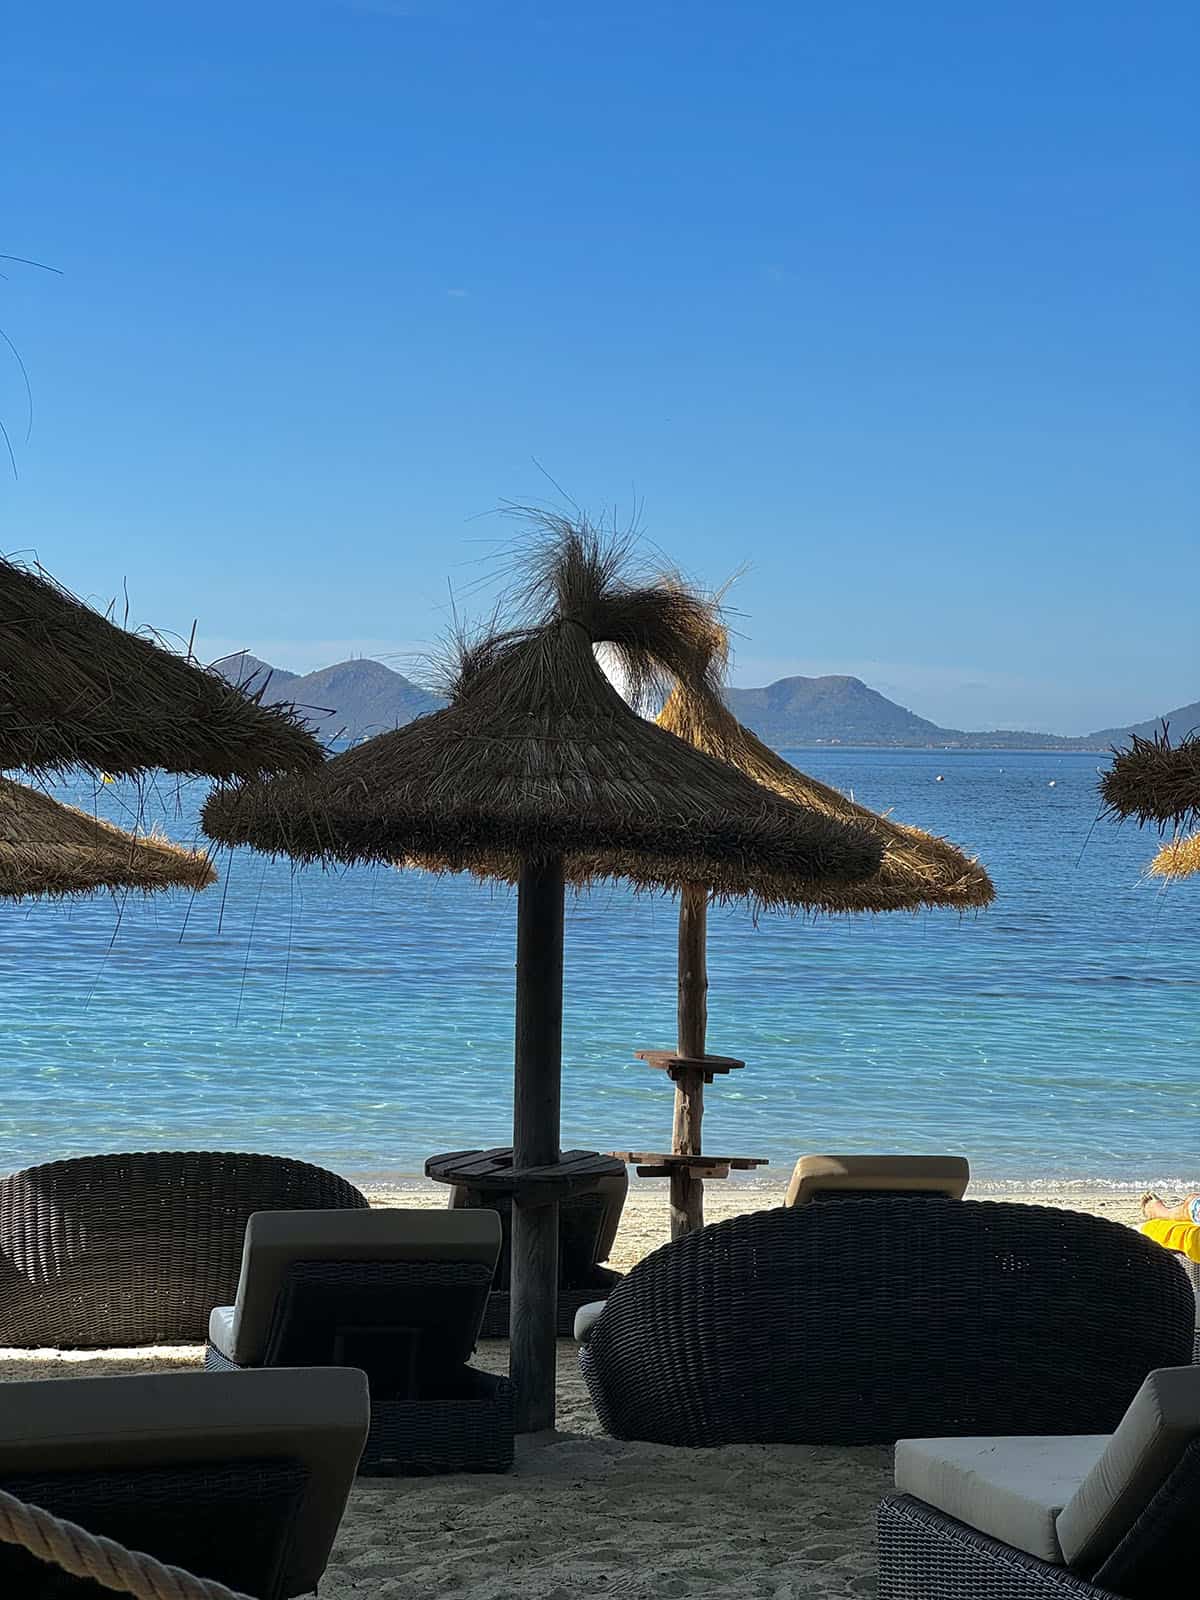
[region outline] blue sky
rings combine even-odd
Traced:
[[[199,4],[41,2],[8,15],[0,71],[2,250],[54,264],[61,277],[5,265],[0,323],[25,358],[36,402],[28,441],[20,370],[0,358],[0,402],[20,474],[0,480],[4,550],[30,550],[73,588],[107,600],[127,579],[133,619],[197,635],[209,656],[244,646],[301,671],[357,651],[403,666],[445,626],[448,588],[471,590],[512,531],[486,514],[501,501],[550,498],[548,474],[591,511],[640,509],[646,537],[703,581],[718,582],[742,565],[735,681],[755,684],[791,672],[853,672],[923,714],[954,726],[1083,729],[1157,713],[1200,696],[1194,576],[1197,542],[1198,10],[1181,4],[862,4],[324,0]]]

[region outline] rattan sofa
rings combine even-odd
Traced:
[[[247,1221],[252,1213],[278,1209],[367,1208],[365,1196],[345,1180],[316,1166],[270,1155],[170,1151],[81,1157],[28,1168],[0,1179],[0,1346],[90,1348],[204,1340],[211,1306],[231,1300],[236,1288]]]
[[[601,1265],[608,1257],[614,1245],[628,1189],[627,1173],[598,1179],[593,1189],[573,1194],[559,1203],[559,1276],[557,1310],[557,1336],[570,1338],[577,1313],[584,1305],[605,1299],[622,1275]],[[457,1184],[451,1188],[449,1204],[452,1209],[490,1209],[499,1213],[503,1232],[496,1274],[479,1335],[484,1338],[508,1338],[510,1330],[511,1198]]]
[[[1150,1373],[1112,1435],[1069,1437],[918,1439],[901,1441],[896,1451],[896,1485],[903,1493],[886,1498],[879,1509],[879,1600],[961,1600],[965,1595],[997,1600],[1114,1600],[1190,1600],[1199,1592],[1195,1527],[1200,1504],[1200,1370],[1195,1365]]]
[[[916,1435],[1088,1433],[1111,1432],[1149,1370],[1190,1361],[1194,1307],[1187,1281],[1170,1256],[1128,1228],[1095,1217],[1042,1207],[938,1198],[855,1198],[755,1213],[705,1227],[654,1252],[631,1270],[614,1289],[579,1354],[600,1421],[615,1436],[695,1447],[747,1442],[878,1444]]]
[[[218,1380],[196,1372],[5,1383],[0,1411],[0,1490],[86,1530],[261,1600],[285,1600],[315,1590],[329,1557],[367,1433],[369,1414],[366,1380],[360,1371],[300,1370],[227,1374]],[[0,1543],[0,1594],[16,1600],[88,1600],[110,1591],[87,1579],[72,1577],[23,1548]]]
[[[374,1474],[507,1470],[514,1456],[514,1390],[510,1380],[470,1367],[500,1245],[500,1224],[496,1212],[384,1209],[375,1211],[277,1212],[253,1215],[247,1227],[241,1273],[233,1303],[212,1308],[204,1365],[212,1372],[251,1367],[349,1365],[366,1371],[371,1391],[371,1427],[359,1470]]]

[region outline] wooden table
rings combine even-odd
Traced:
[[[594,1187],[597,1179],[622,1174],[624,1164],[617,1158],[595,1152],[574,1150],[562,1152],[558,1162],[519,1169],[514,1166],[512,1146],[444,1153],[431,1157],[425,1163],[425,1174],[436,1181],[475,1188],[482,1192],[509,1195],[516,1205],[531,1208],[553,1204]]]

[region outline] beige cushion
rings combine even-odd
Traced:
[[[1049,1562],[1063,1564],[1064,1556],[1056,1530],[1056,1519],[1108,1444],[1108,1435],[1081,1436],[936,1438],[898,1441],[895,1458],[895,1486],[979,1531]]]
[[[282,1593],[296,1595],[314,1590],[325,1568],[369,1428],[369,1405],[365,1375],[355,1369],[298,1369],[221,1373],[192,1372],[11,1382],[0,1385],[0,1482],[13,1474],[263,1459],[297,1459],[310,1469],[287,1557]]]
[[[584,1305],[577,1310],[574,1322],[574,1337],[578,1343],[586,1343],[590,1338],[593,1329],[605,1309],[606,1301],[595,1301]]]
[[[1093,1570],[1109,1555],[1176,1464],[1189,1443],[1200,1434],[1200,1366],[1160,1369],[1146,1378],[1102,1454],[1058,1518],[1057,1532],[1066,1560],[1086,1571]]]
[[[785,1203],[791,1207],[809,1202],[818,1191],[907,1191],[945,1195],[952,1199],[961,1199],[969,1183],[970,1171],[967,1159],[960,1156],[870,1155],[804,1155],[797,1161],[789,1185]]]
[[[247,1227],[231,1337],[233,1359],[240,1365],[255,1365],[264,1355],[279,1291],[289,1266],[299,1261],[448,1261],[485,1264],[494,1270],[501,1246],[501,1226],[498,1214],[488,1210],[348,1209],[257,1212],[250,1217]],[[471,1331],[469,1345],[473,1346],[477,1328]],[[480,1316],[486,1300],[481,1294]]]

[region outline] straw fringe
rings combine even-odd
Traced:
[[[1114,763],[1102,777],[1099,788],[1108,813],[1121,818],[1136,818],[1139,824],[1155,823],[1161,830],[1169,826],[1190,826],[1200,821],[1200,734],[1191,733],[1173,746],[1170,741],[1167,725],[1149,739],[1133,735],[1129,749],[1113,748]]]
[[[316,767],[324,754],[292,706],[262,706],[261,693],[251,696],[153,638],[119,628],[40,571],[0,557],[0,769],[20,769],[42,777],[80,766],[94,774],[133,776],[152,768],[225,779]]]
[[[1200,873],[1200,832],[1164,843],[1153,858],[1148,869],[1150,875],[1170,880],[1181,879]]]
[[[105,889],[129,889],[149,893],[176,887],[198,890],[213,884],[216,875],[206,854],[186,850],[157,835],[137,837],[74,807],[66,806],[37,791],[7,779],[0,779],[0,898],[16,900],[30,896],[68,897]]]
[[[831,884],[817,904],[830,912],[916,910],[926,907],[949,907],[962,910],[984,908],[995,899],[995,889],[985,869],[946,840],[879,815],[793,767],[742,725],[716,695],[680,684],[675,687],[658,719],[660,725],[697,749],[731,765],[762,786],[820,815],[869,828],[883,843],[883,860],[878,873],[859,882]]]

